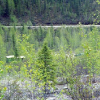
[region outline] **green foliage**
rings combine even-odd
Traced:
[[[46,29],[41,27],[36,29],[28,29],[25,25],[21,28],[17,28],[13,27],[8,29],[2,26],[0,26],[0,53],[1,51],[0,58],[0,78],[2,79],[6,77],[10,82],[10,77],[13,77],[13,79],[17,80],[22,82],[26,80],[26,86],[23,88],[27,88],[30,92],[31,94],[40,93],[40,94],[43,92],[47,93],[47,89],[50,90],[53,86],[57,84],[61,85],[63,84],[67,84],[69,90],[65,90],[66,93],[72,96],[73,99],[77,98],[82,99],[80,98],[84,96],[82,93],[86,93],[89,91],[91,91],[87,89],[85,92],[85,88],[80,92],[81,87],[85,85],[89,85],[90,88],[92,86],[91,81],[92,77],[96,77],[94,76],[100,74],[99,69],[100,71],[100,45],[99,47],[100,41],[100,28],[92,27],[84,28],[80,26],[80,27],[76,28],[72,28],[72,27],[68,28],[62,27],[57,29],[53,29],[53,27],[49,28]],[[5,63],[6,55],[14,55],[15,57],[12,61],[8,62]],[[87,75],[89,79],[85,82],[81,82],[81,76],[83,75]],[[56,79],[60,79],[58,78],[63,79],[60,81],[56,81]],[[20,56],[24,56],[26,58],[21,59]],[[40,88],[36,92],[37,87]],[[32,96],[32,99],[34,99],[34,96]],[[44,42],[47,41],[46,43]]]
[[[99,7],[97,2],[92,0],[70,0],[72,1],[66,0],[68,1],[64,0],[49,0],[51,1],[45,0],[27,0],[0,0],[0,16],[5,18],[7,17],[11,19],[13,18],[15,21],[15,15],[19,20],[19,22],[20,24],[25,22],[26,24],[26,21],[31,20],[32,24],[36,23],[37,24],[69,24],[78,24],[81,20],[82,24],[92,24],[95,18],[95,16],[93,17],[92,18],[93,12],[94,14],[97,9],[99,12]],[[8,24],[12,24],[11,20],[10,23],[8,21]],[[98,17],[97,20],[99,20]],[[96,15],[98,15],[97,13]],[[89,12],[91,13],[88,13]],[[22,20],[24,21],[21,21]]]
[[[7,89],[6,87],[0,86],[0,99],[2,100],[4,96],[5,92]]]
[[[10,21],[11,21],[10,25],[16,25],[18,21],[15,15],[10,15]]]
[[[43,88],[44,86],[43,90],[45,94],[47,93],[47,89],[51,87],[49,86],[51,86],[53,85],[49,82],[52,81],[54,85],[55,79],[55,69],[56,71],[53,61],[51,54],[51,51],[49,49],[46,42],[45,44],[44,42],[43,46],[38,55],[38,67],[37,65],[40,75],[39,76],[39,80],[41,80],[42,84]]]
[[[3,39],[2,40],[2,35],[0,33],[0,61],[5,61],[6,50]]]
[[[47,43],[44,43],[43,47],[39,53],[38,59],[40,66],[37,67],[40,69],[43,79],[43,80],[45,83],[49,80],[54,81],[55,77],[55,65],[54,67],[53,63],[52,59],[53,61],[51,54],[51,53],[47,45]]]

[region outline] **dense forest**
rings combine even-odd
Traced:
[[[4,25],[12,25],[16,23],[16,25],[23,25],[21,24],[26,23],[28,25],[45,25],[50,24],[48,25],[57,24],[78,24],[80,21],[83,24],[93,24],[93,23],[98,21],[94,20],[97,18],[98,19],[99,9],[100,9],[98,4],[97,1],[99,0],[0,0],[0,22]]]

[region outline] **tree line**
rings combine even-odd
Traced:
[[[12,23],[16,23],[20,22],[20,24],[24,23],[28,21],[28,25],[30,21],[32,25],[37,24],[78,24],[78,22],[80,22],[84,24],[89,24],[93,23],[94,19],[94,13],[98,14],[94,11],[98,10],[98,2],[97,4],[96,0],[63,0],[0,0],[0,17],[3,18],[8,18],[9,20],[8,24]],[[20,20],[23,19],[23,21]],[[5,24],[7,24],[6,22]],[[1,21],[2,23],[2,20]]]

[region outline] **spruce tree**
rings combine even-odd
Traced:
[[[55,68],[53,62],[53,58],[52,58],[50,49],[48,47],[46,41],[43,45],[43,47],[39,53],[38,56],[39,65],[41,65],[37,67],[39,68],[42,78],[41,76],[42,81],[44,84],[44,92],[46,95],[47,90],[46,92],[48,82],[51,81],[55,82],[54,81],[55,77]]]
[[[18,51],[17,48],[16,37],[15,33],[12,33],[12,39],[13,45],[14,55],[17,59],[18,55]]]

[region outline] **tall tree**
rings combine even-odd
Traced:
[[[39,53],[38,56],[39,58],[38,59],[40,66],[38,67],[40,70],[42,76],[42,80],[44,84],[44,91],[46,95],[47,90],[46,92],[48,82],[50,81],[54,81],[55,77],[55,68],[53,64],[53,60],[51,54],[51,53],[47,45],[47,43],[44,43],[43,47]]]
[[[4,61],[5,60],[6,50],[5,48],[3,39],[1,33],[0,35],[0,61]]]
[[[16,33],[13,33],[12,36],[13,48],[14,52],[14,56],[17,57],[18,57],[18,52],[16,40]]]
[[[6,6],[5,13],[8,18],[11,14],[13,14],[13,13],[15,9],[15,5],[13,0],[6,0]]]

